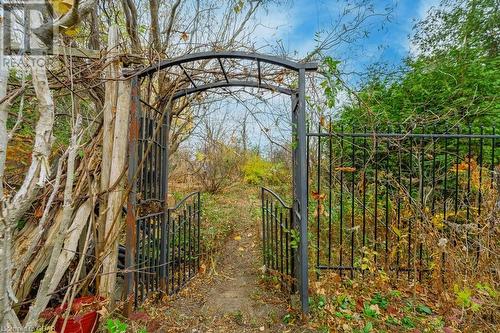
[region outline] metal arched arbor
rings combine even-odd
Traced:
[[[136,181],[138,166],[139,117],[141,105],[145,103],[141,98],[140,81],[161,72],[168,72],[173,69],[184,76],[185,83],[179,88],[164,97],[169,99],[170,106],[172,101],[185,96],[217,88],[232,87],[250,87],[264,89],[291,96],[292,127],[293,191],[293,202],[292,209],[294,228],[299,232],[300,238],[298,253],[295,258],[295,274],[297,278],[302,308],[304,312],[308,312],[308,249],[307,226],[308,222],[307,199],[307,171],[306,106],[305,98],[306,84],[306,72],[312,72],[318,70],[318,65],[312,62],[301,63],[274,56],[242,52],[233,51],[229,52],[203,52],[161,61],[153,65],[133,73],[131,80],[131,103],[129,141],[129,180],[132,184],[128,199],[127,212],[126,265],[128,269],[125,279],[127,296],[132,294],[134,279],[135,255],[134,251],[138,232],[136,211],[137,195]],[[163,208],[167,210],[168,176],[168,158],[169,106],[166,110],[166,120],[164,124],[165,138],[159,146],[163,157],[158,160],[161,169],[162,183],[151,199],[160,202],[163,196]],[[201,61],[205,63],[211,62],[216,64],[220,78],[210,82],[196,82],[197,78],[189,72],[188,65]],[[271,82],[266,82],[263,70],[264,66],[275,68],[297,76],[293,84],[285,86]],[[236,66],[240,61],[257,65],[252,73],[235,73],[229,68],[228,63]],[[241,79],[242,75],[247,77],[246,81]],[[200,73],[204,73],[206,78],[207,73],[202,69]]]

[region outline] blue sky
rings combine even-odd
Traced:
[[[383,25],[380,17],[373,18],[367,21],[365,27],[369,32],[368,36],[350,44],[346,43],[327,52],[332,57],[343,60],[345,71],[351,71],[362,72],[369,65],[377,62],[381,62],[397,66],[413,50],[408,38],[415,21],[423,18],[431,7],[438,4],[439,0],[374,0],[375,11],[382,13],[387,6],[393,8],[390,20]],[[293,0],[288,4],[268,8],[266,12],[260,12],[259,18],[261,25],[256,32],[264,43],[274,44],[277,40],[281,40],[287,51],[297,58],[301,58],[315,47],[315,33],[319,31],[328,31],[332,23],[337,22],[345,4],[345,0]]]
[[[438,4],[439,0],[373,0],[376,5],[376,11],[382,11],[387,5],[393,8],[390,21],[383,26],[380,18],[371,19],[366,26],[369,31],[368,36],[349,44],[342,44],[338,47],[329,50],[327,54],[342,61],[343,71],[363,73],[372,64],[379,62],[385,63],[391,66],[397,66],[401,64],[402,60],[414,51],[408,38],[416,21],[425,17],[428,10]],[[276,45],[277,41],[281,42],[287,54],[297,59],[301,59],[316,46],[315,35],[318,31],[327,30],[333,22],[338,22],[338,17],[344,7],[345,0],[289,0],[288,4],[269,8],[257,14],[256,22],[258,26],[253,35],[257,46],[264,47],[258,52],[276,54],[274,50],[268,45]],[[275,117],[256,112],[256,116],[264,127],[273,129],[268,134],[277,142],[289,142],[289,127],[286,122],[280,121],[277,127]],[[257,146],[264,152],[268,151],[272,145],[264,134],[254,118],[249,118],[249,138],[250,144]],[[233,110],[234,119],[239,119],[246,109],[234,100],[228,98],[226,108]],[[351,84],[357,84],[359,76],[354,75],[345,75]],[[288,103],[279,94],[276,103]],[[264,108],[266,110],[273,107],[272,103]],[[227,128],[235,129],[234,125]],[[274,113],[268,110],[268,114]]]

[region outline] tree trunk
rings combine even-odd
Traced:
[[[49,176],[50,170],[49,161],[53,139],[52,134],[54,122],[54,104],[47,77],[43,58],[34,55],[30,60],[33,85],[38,102],[39,117],[35,129],[35,141],[33,147],[31,164],[21,186],[12,199],[8,200],[2,195],[0,210],[0,220],[2,235],[2,249],[0,255],[1,273],[0,280],[0,294],[1,304],[0,311],[2,315],[0,322],[0,327],[8,330],[20,325],[19,321],[12,308],[12,303],[16,302],[12,285],[12,234],[19,219],[26,213],[36,196],[38,190],[44,186]],[[30,24],[35,27],[42,23],[41,13],[30,15]],[[41,47],[44,45],[34,36],[32,36],[32,47]]]
[[[68,149],[68,155],[66,181],[65,183],[62,215],[62,219],[55,237],[54,246],[51,252],[49,262],[43,278],[38,289],[36,298],[30,308],[25,321],[25,327],[35,327],[40,313],[44,310],[48,303],[52,294],[56,288],[62,276],[66,270],[64,267],[58,266],[60,259],[66,257],[65,252],[63,247],[70,224],[73,213],[74,204],[73,199],[73,189],[75,170],[75,162],[78,146],[78,139],[80,134],[81,116],[77,115],[72,131],[71,143]]]

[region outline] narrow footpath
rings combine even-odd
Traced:
[[[248,197],[237,200],[235,204],[241,206],[236,210],[239,216],[235,216],[233,233],[229,236],[221,251],[210,261],[205,263],[201,273],[190,282],[188,286],[171,300],[166,308],[169,328],[162,325],[165,331],[180,332],[286,332],[291,330],[283,324],[283,319],[287,312],[288,303],[285,296],[277,287],[263,277],[260,232],[261,223],[259,214],[260,202],[257,193],[247,193]]]

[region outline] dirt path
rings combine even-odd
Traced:
[[[258,214],[259,202],[255,194],[243,200],[237,200],[239,216],[234,220],[234,231],[228,239],[220,252],[210,263],[206,263],[206,272],[198,275],[189,285],[170,302],[167,308],[167,317],[172,320],[169,330],[164,326],[165,331],[194,332],[280,332],[287,331],[281,320],[286,313],[287,303],[282,293],[263,282],[262,276],[261,243],[259,234],[260,222]]]

